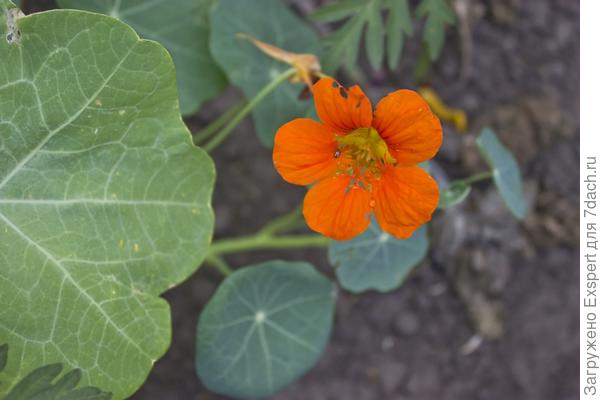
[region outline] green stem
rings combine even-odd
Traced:
[[[302,212],[302,204],[290,212],[273,220],[262,228],[258,233],[258,235],[265,236],[270,236],[276,233],[283,232],[296,228],[301,220]]]
[[[210,151],[214,150],[222,141],[226,139],[236,126],[269,94],[282,83],[291,77],[296,72],[296,68],[290,68],[282,73],[267,85],[249,101],[235,117],[216,135],[204,146],[205,150]]]
[[[493,171],[487,171],[485,172],[479,173],[466,178],[458,181],[463,183],[467,185],[473,184],[473,183],[491,178],[493,175]]]
[[[229,109],[218,118],[211,123],[207,126],[197,132],[193,133],[193,139],[195,144],[198,144],[207,139],[224,126],[232,119],[234,115],[241,111],[243,107],[247,104],[247,100],[242,100],[237,104]]]
[[[329,243],[329,239],[320,235],[303,234],[301,235],[294,235],[275,237],[267,235],[254,235],[237,238],[226,239],[215,241],[211,246],[209,251],[211,256],[220,255],[244,251],[250,251],[266,249],[291,249],[311,247],[326,247]]]
[[[223,258],[218,256],[219,255],[210,255],[206,258],[205,262],[214,268],[222,274],[222,275],[226,277],[230,275],[233,271],[232,270],[227,264]]]

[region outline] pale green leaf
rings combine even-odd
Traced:
[[[167,51],[155,42],[141,40],[126,24],[106,16],[78,11],[55,10],[19,18],[20,39],[7,43],[5,12],[0,13],[0,224],[0,304],[5,305],[0,316],[0,343],[9,343],[11,355],[1,377],[0,395],[27,373],[43,364],[62,363],[68,369],[80,368],[83,382],[113,392],[116,398],[126,398],[142,384],[154,362],[166,351],[170,341],[169,306],[157,295],[188,277],[203,260],[213,231],[213,215],[210,204],[215,168],[204,151],[194,147],[188,130],[181,121],[177,99],[174,67]],[[0,11],[10,4],[0,0]]]
[[[323,39],[324,43],[328,50],[323,62],[325,71],[336,71],[341,65],[354,66],[357,60],[361,38],[366,18],[365,13],[357,13],[339,29]]]
[[[271,395],[295,380],[316,363],[326,344],[331,330],[334,309],[335,291],[331,282],[307,263],[296,262],[272,261],[240,269],[225,280],[202,312],[198,326],[197,347],[197,371],[204,384],[213,391],[237,398],[261,398]]]
[[[356,64],[361,42],[362,33],[366,24],[369,19],[369,14],[374,12],[371,6],[374,0],[363,0],[360,2],[352,3],[353,7],[347,10],[347,15],[352,17],[342,25],[342,26],[322,39],[327,51],[323,61],[324,70],[333,73],[342,66],[352,69]],[[337,5],[341,6],[347,3],[343,1],[329,5],[333,8]],[[378,32],[371,31],[371,35]],[[327,5],[322,8],[329,7]],[[378,30],[375,26],[374,30]]]
[[[523,192],[521,173],[518,164],[511,153],[498,139],[494,132],[489,128],[485,128],[481,133],[477,140],[478,147],[482,155],[492,169],[494,182],[508,208],[518,219],[523,219],[528,211]]]
[[[354,293],[358,293],[373,289],[384,293],[400,286],[408,275],[422,260],[426,254],[428,247],[425,225],[417,230],[409,239],[400,240],[381,230],[374,219],[366,232],[351,240],[345,241],[332,241],[328,253],[329,261],[334,267],[341,286]]]
[[[319,54],[320,48],[316,34],[280,0],[220,0],[211,12],[211,49],[215,58],[226,73],[232,83],[241,88],[247,98],[252,98],[265,86],[290,66],[265,55],[249,41],[240,37],[238,33],[246,33],[262,41],[291,52]],[[265,98],[252,112],[255,128],[262,143],[271,147],[275,133],[280,126],[294,118],[306,116],[312,107],[312,99],[300,100],[299,95],[303,89],[302,85],[285,82]]]
[[[412,34],[413,28],[410,15],[410,11],[406,0],[391,0],[389,2],[390,8],[386,23],[387,39],[387,58],[389,68],[393,70],[397,67],[403,47],[404,35],[408,35]]]
[[[103,13],[120,19],[135,29],[141,37],[157,41],[167,48],[173,58],[176,68],[181,111],[185,115],[194,113],[203,102],[216,96],[228,85],[225,76],[211,56],[209,49],[209,38],[208,11],[214,0],[58,0],[59,5],[64,8],[74,8]]]
[[[421,0],[416,12],[416,16],[422,18],[426,18],[424,30],[424,38],[429,54],[431,60],[436,60],[439,56],[445,40],[445,33],[446,25],[452,25],[456,23],[456,18],[451,7],[446,0]]]
[[[383,21],[381,15],[380,4],[380,0],[373,0],[370,4],[368,10],[366,35],[365,39],[366,43],[367,56],[370,63],[376,70],[380,69],[383,61],[384,51],[383,47],[384,41],[384,36]]]
[[[311,16],[313,20],[321,22],[331,22],[343,19],[354,15],[362,9],[365,4],[365,0],[345,0],[332,3],[325,4],[315,11]]]
[[[466,184],[460,181],[452,183],[440,191],[440,196],[439,201],[438,208],[445,209],[460,203],[466,199],[469,194],[471,190],[471,185]]]
[[[63,368],[60,363],[42,366],[32,371],[13,387],[4,399],[5,400],[111,400],[112,394],[91,386],[77,387],[81,380],[82,375],[80,370],[75,369],[65,373],[62,377],[58,378]]]

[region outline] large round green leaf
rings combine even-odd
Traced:
[[[80,9],[108,14],[125,22],[135,29],[142,37],[155,40],[165,46],[172,56],[176,67],[181,112],[186,115],[194,113],[204,101],[217,95],[228,85],[225,76],[211,56],[208,44],[209,38],[208,11],[214,0],[57,0],[61,7]]]
[[[197,371],[204,384],[213,391],[238,398],[261,398],[274,393],[296,379],[316,363],[328,339],[332,324],[335,295],[334,287],[330,281],[319,273],[309,263],[297,262],[272,261],[239,270],[226,279],[203,311],[198,325],[197,348]]]
[[[245,33],[265,42],[292,52],[318,54],[320,49],[317,36],[305,23],[293,14],[281,0],[220,0],[213,9],[211,15],[211,33],[210,44],[212,53],[217,61],[225,71],[230,81],[241,89],[247,98],[251,98],[276,77],[290,67],[264,54],[247,40],[239,37],[238,33]],[[275,133],[280,126],[294,118],[306,116],[312,111],[312,100],[300,100],[299,96],[303,88],[299,85],[286,82],[265,98],[252,112],[257,133],[260,139],[265,145],[272,146]]]
[[[417,230],[409,239],[399,240],[379,228],[374,219],[366,232],[349,241],[332,241],[329,250],[329,260],[334,267],[341,286],[354,293],[358,293],[373,289],[382,292],[390,291],[399,287],[414,267],[418,265],[427,253],[428,243],[425,225]]]
[[[521,173],[518,164],[511,153],[498,139],[494,132],[489,128],[485,128],[481,133],[477,140],[478,147],[482,155],[492,169],[494,182],[508,208],[519,219],[523,219],[527,213],[527,208],[523,193]]]
[[[8,43],[6,38],[9,1],[0,0],[0,191],[0,343],[9,343],[12,354],[1,376],[0,396],[26,373],[44,364],[60,362],[68,368],[80,368],[85,383],[113,392],[116,398],[125,398],[142,384],[155,360],[165,352],[170,342],[170,319],[168,303],[156,296],[189,276],[203,260],[211,237],[214,222],[210,202],[214,178],[214,165],[204,151],[194,147],[179,114],[173,64],[166,50],[155,42],[140,40],[134,31],[122,22],[99,14],[61,10],[34,14],[17,20],[20,36]]]

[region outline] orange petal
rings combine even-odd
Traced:
[[[400,165],[413,165],[431,159],[437,152],[442,142],[442,129],[439,120],[431,111],[428,105],[422,97],[412,90],[399,90],[385,96],[377,105],[374,118],[373,125],[386,142],[393,156]]]
[[[357,185],[351,186],[352,177],[341,175],[328,178],[319,182],[309,190],[304,200],[304,208],[303,212],[307,223],[310,228],[326,236],[336,240],[348,240],[362,233],[369,225],[370,208],[369,204],[370,194]]]
[[[380,226],[383,230],[390,233],[400,239],[405,239],[411,236],[413,232],[423,224],[430,220],[432,215],[438,204],[439,194],[437,183],[420,167],[388,167],[383,170],[381,178],[374,187],[373,194],[375,215]]]
[[[316,110],[321,121],[325,124],[331,127],[338,133],[346,133],[358,128],[371,126],[373,114],[370,101],[362,91],[359,86],[355,85],[348,90],[331,78],[322,78],[313,86]]]
[[[336,169],[336,161],[335,154],[337,146],[332,129],[314,120],[304,118],[293,120],[280,127],[276,134],[274,142],[273,159],[274,165],[284,180],[290,183],[301,185],[307,185],[325,177],[333,175]]]

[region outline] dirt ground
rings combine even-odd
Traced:
[[[465,108],[472,122],[468,134],[461,135],[445,123],[445,143],[432,169],[438,180],[461,178],[484,168],[474,146],[474,134],[485,124],[494,128],[505,144],[515,153],[523,171],[530,211],[524,223],[516,222],[502,204],[495,189],[488,183],[477,184],[467,201],[453,210],[436,213],[430,230],[431,250],[428,257],[399,290],[385,294],[372,292],[358,296],[341,291],[338,301],[333,334],[328,348],[316,367],[273,399],[282,400],[567,400],[578,399],[578,277],[579,65],[579,1],[572,0],[467,0],[470,37],[451,28],[441,58],[431,71],[430,83],[451,106]],[[260,145],[248,121],[214,153],[218,176],[214,200],[216,216],[216,238],[253,233],[273,217],[287,212],[301,202],[305,190],[285,183],[272,168],[270,151]],[[222,278],[209,268],[202,268],[188,281],[165,294],[173,313],[173,344],[167,353],[157,364],[134,399],[224,399],[203,389],[194,371],[194,338],[198,315]],[[411,74],[418,55],[417,39],[406,45],[399,71],[370,73],[361,84],[372,100],[400,87],[416,88]],[[271,259],[309,260],[325,274],[334,277],[323,250],[245,253],[228,258],[234,267]],[[187,121],[195,128],[208,122],[234,102],[239,93],[231,89],[224,98],[207,105],[199,115]],[[308,12],[319,2],[315,0],[293,0],[297,12]]]

